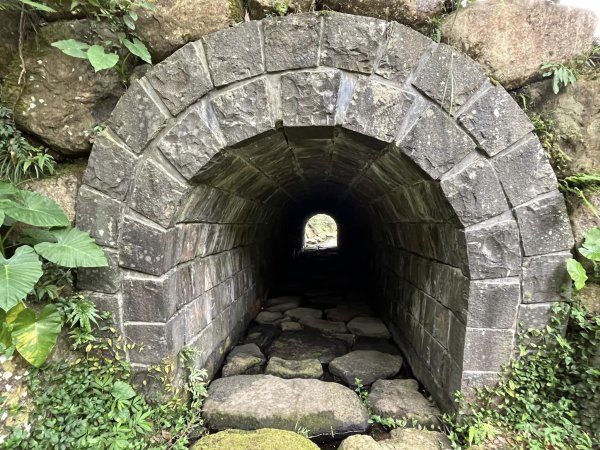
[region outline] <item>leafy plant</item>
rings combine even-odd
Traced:
[[[286,15],[288,12],[289,5],[287,0],[276,0],[273,4],[273,9],[277,15],[282,16]]]
[[[30,7],[35,10],[45,12],[56,12],[56,10],[44,3],[36,1],[30,0],[5,0],[0,3],[0,11],[15,11],[20,10],[25,7]]]
[[[543,77],[552,77],[553,81],[552,85],[554,94],[558,94],[562,86],[566,88],[570,84],[575,85],[577,78],[577,73],[575,69],[560,63],[545,63],[541,67]]]
[[[43,276],[43,260],[66,268],[81,267],[100,267],[108,264],[102,251],[88,234],[69,226],[69,220],[60,206],[52,200],[39,194],[19,189],[9,183],[0,182],[0,220],[5,230],[0,239],[0,351],[11,353],[15,349],[30,363],[37,367],[44,363],[54,346],[62,325],[62,317],[56,305],[46,305],[39,314],[26,306],[24,300],[30,295],[37,299],[45,292],[53,293],[52,284],[38,285]],[[90,325],[90,307],[81,300],[77,308],[67,315],[67,320],[73,323],[77,321],[85,327]]]
[[[600,227],[594,227],[586,233],[583,244],[579,249],[579,253],[585,258],[592,263],[594,274],[597,278],[600,259]],[[577,290],[583,289],[588,279],[588,275],[583,265],[578,261],[572,258],[567,261],[567,269],[570,276],[574,283]]]

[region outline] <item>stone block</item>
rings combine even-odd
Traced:
[[[539,303],[535,304],[523,304],[519,306],[518,323],[526,330],[533,328],[542,329],[549,325],[551,321],[553,306],[554,308],[554,303]]]
[[[95,292],[82,292],[95,304],[98,311],[103,312],[110,312],[112,321],[117,328],[121,326],[120,319],[120,313],[121,309],[118,294],[110,294]]]
[[[218,87],[237,81],[243,80],[264,73],[260,33],[260,22],[251,21],[207,35],[203,39],[206,51],[206,56],[214,85]]]
[[[500,373],[496,371],[462,371],[461,391],[467,400],[468,401],[473,400],[475,397],[476,389],[485,386],[492,386],[496,384],[500,381]]]
[[[468,371],[480,371],[495,372],[499,371],[502,365],[508,363],[512,355],[514,339],[514,330],[493,329],[475,328],[467,327],[466,331],[463,370]]]
[[[117,250],[107,249],[103,249],[108,263],[108,267],[90,268],[79,268],[77,271],[77,287],[80,289],[112,294],[116,293],[120,290],[121,284],[122,271],[119,266],[119,255]]]
[[[471,284],[468,305],[468,319],[467,323],[469,327],[476,328],[511,329],[515,327],[518,307],[521,297],[520,281],[518,277],[511,278],[480,280],[472,281]]]
[[[119,259],[121,267],[124,267],[145,273],[159,276],[165,273],[174,266],[176,259],[176,229],[165,230],[130,216],[126,216],[123,221],[122,236]]]
[[[460,365],[462,364],[465,347],[466,325],[454,314],[450,315],[448,341],[448,351],[453,360]]]
[[[185,328],[185,316],[181,313],[174,316],[166,323],[124,323],[125,336],[130,341],[143,346],[143,350],[139,352],[133,351],[129,354],[130,361],[134,363],[149,364],[159,364],[163,363],[165,359],[175,356],[184,345],[184,333],[182,332]]]
[[[384,142],[391,142],[395,140],[399,132],[402,121],[408,110],[413,99],[412,95],[399,88],[395,88],[371,78],[359,80],[355,86],[343,125],[347,129],[372,137]]]
[[[125,322],[133,321],[138,322],[165,322],[177,311],[177,281],[176,272],[170,272],[165,275],[158,277],[144,276],[140,274],[130,273],[125,275],[122,282],[123,302],[123,318]]]
[[[528,117],[507,92],[500,85],[489,89],[466,109],[458,118],[459,122],[469,131],[481,149],[489,156],[494,156],[532,131],[533,126]]]
[[[557,185],[556,177],[544,150],[536,137],[533,136],[519,144],[509,151],[497,156],[492,163],[508,199],[512,206],[517,206],[540,195],[556,189]]]
[[[141,153],[147,145],[163,127],[170,115],[168,111],[156,97],[156,93],[151,93],[144,88],[143,80],[133,82],[127,91],[121,98],[114,109],[108,122],[109,126],[123,141],[134,153]]]
[[[151,85],[161,98],[174,117],[213,88],[209,73],[203,62],[203,49],[201,43],[195,42],[187,44],[165,60],[153,67],[146,77]]]
[[[385,36],[387,25],[386,21],[370,18],[336,13],[325,16],[325,25],[323,33],[321,53],[321,64],[350,71],[370,74],[374,71],[374,66],[385,44]]]
[[[518,276],[521,268],[521,249],[519,239],[519,232],[516,222],[510,215],[500,218],[496,218],[478,225],[472,226],[465,230],[468,260],[468,269],[471,279],[500,278]]]
[[[480,66],[475,62],[460,52],[445,44],[439,44],[429,59],[419,69],[412,83],[415,87],[440,105],[447,111],[454,115],[457,111],[484,83],[486,77]]]
[[[100,245],[111,247],[117,247],[118,243],[120,225],[122,213],[122,203],[91,189],[84,185],[79,192],[77,202],[76,220],[78,228],[89,233],[92,238]]]
[[[209,297],[205,296],[200,296],[185,306],[183,313],[186,317],[185,330],[185,341],[187,346],[198,334],[208,326],[212,319],[213,315],[213,311],[210,304],[208,303]]]
[[[304,68],[317,66],[320,41],[321,20],[316,14],[303,14],[301,15],[290,15],[283,17],[269,17],[263,21],[264,47],[266,70],[270,72]]]
[[[567,260],[573,256],[569,252],[559,253],[524,258],[523,263],[522,277],[523,303],[543,303],[561,301],[561,294],[565,288],[569,288],[571,284],[570,278],[566,269]]]
[[[557,191],[543,195],[527,203],[515,208],[515,212],[519,226],[524,254],[529,256],[561,251],[570,250],[574,245],[574,240],[567,212],[563,195]]]
[[[176,220],[178,211],[188,191],[188,186],[183,184],[165,170],[159,162],[151,159],[146,159],[141,165],[138,170],[136,180],[130,197],[129,204],[130,207],[154,222],[166,228],[172,226]]]
[[[266,80],[259,79],[224,92],[212,98],[211,102],[222,131],[228,145],[233,145],[274,128],[274,121],[271,104],[268,97]]]
[[[303,71],[284,74],[281,78],[282,111],[283,123],[285,127],[326,126],[334,125],[340,78],[340,72],[336,70],[316,70],[314,71]]]
[[[426,51],[433,45],[433,41],[422,34],[404,25],[394,22],[388,24],[389,30],[389,36],[387,45],[376,71],[377,74],[383,77],[399,84],[403,83],[409,75],[416,67]]]
[[[433,179],[437,179],[442,175],[447,172],[466,156],[475,150],[476,146],[467,134],[463,131],[450,119],[448,115],[436,107],[428,106],[417,121],[399,143],[401,150],[416,164]]]
[[[92,151],[88,161],[88,165],[82,182],[109,196],[118,200],[123,200],[127,195],[132,174],[134,170],[136,159],[135,155],[133,154],[121,144],[117,142],[116,138],[109,131],[105,131],[102,135],[96,138]]]
[[[490,162],[483,159],[478,159],[465,167],[462,167],[448,173],[441,179],[441,187],[461,222],[467,226],[481,222],[501,214],[509,209],[504,192]]]

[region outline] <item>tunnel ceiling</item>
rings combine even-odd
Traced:
[[[157,350],[149,356],[131,357],[140,365],[154,363],[198,339],[215,318],[237,323],[250,316],[252,299],[261,293],[244,291],[248,275],[235,280],[245,299],[208,312],[194,302],[218,282],[200,281],[199,269],[219,264],[205,257],[265,241],[278,219],[298,208],[306,217],[312,204],[334,210],[349,207],[370,222],[371,238],[380,253],[399,247],[401,255],[389,251],[380,261],[392,273],[403,257],[417,258],[426,278],[420,285],[416,278],[406,281],[432,298],[437,274],[451,267],[467,284],[461,311],[437,299],[463,327],[457,345],[447,328],[440,342],[463,385],[495,372],[510,353],[517,318],[538,320],[557,298],[573,239],[556,178],[526,116],[502,87],[492,85],[475,62],[445,44],[438,44],[398,23],[336,13],[324,15],[304,14],[254,21],[221,31],[183,47],[131,85],[114,110],[105,133],[96,140],[78,199],[77,222],[105,247],[111,265],[107,269],[82,271],[79,285],[94,292],[96,301],[115,313],[123,333],[132,339],[143,339]],[[501,313],[507,303],[512,322],[497,329],[476,317]],[[242,254],[232,263],[241,274],[257,253]],[[211,338],[212,350],[225,342],[231,326],[220,323],[220,336]],[[500,349],[496,359],[487,356],[490,347]],[[151,303],[139,305],[139,295]],[[167,297],[177,294],[176,305]]]

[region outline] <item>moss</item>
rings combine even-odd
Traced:
[[[287,450],[291,449],[298,450],[318,450],[318,446],[309,440],[294,432],[274,429],[260,429],[255,431],[227,430],[211,435],[205,437],[192,446],[190,450],[220,450],[224,449],[231,450]]]
[[[244,21],[244,9],[242,4],[240,0],[228,0],[229,4],[229,11],[230,19],[236,23],[240,23]]]

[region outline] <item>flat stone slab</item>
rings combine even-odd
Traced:
[[[391,337],[391,333],[381,319],[373,317],[356,317],[347,324],[349,330],[354,334],[358,336],[362,336],[374,338],[388,339]]]
[[[299,450],[317,450],[320,448],[307,438],[297,433],[292,431],[272,429],[267,428],[254,431],[234,430],[227,430],[205,436],[192,446],[190,450],[222,450],[261,449],[284,450],[292,449]]]
[[[302,330],[304,327],[299,323],[291,320],[289,321],[281,322],[279,325],[282,331],[295,331]]]
[[[299,307],[303,298],[299,296],[284,296],[268,299],[265,303],[264,308],[266,311],[277,312],[282,312]]]
[[[288,360],[277,357],[272,357],[269,361],[266,368],[265,373],[271,375],[287,379],[297,378],[312,379],[319,379],[323,374],[323,369],[319,359]]]
[[[397,346],[390,341],[385,339],[373,338],[361,336],[357,336],[354,342],[352,349],[353,351],[358,350],[374,350],[379,351],[385,353],[397,355],[401,355],[401,353]]]
[[[325,310],[325,314],[328,320],[340,321],[347,322],[357,317],[362,316],[369,316],[373,314],[372,309],[368,305],[352,303],[340,303],[334,308]]]
[[[282,331],[278,328],[271,325],[267,325],[251,324],[246,335],[244,339],[244,344],[253,343],[257,345],[263,352]]]
[[[285,311],[285,316],[292,318],[292,319],[300,321],[300,320],[312,318],[313,319],[321,319],[323,314],[322,310],[318,309],[300,307]]]
[[[339,322],[327,320],[308,318],[300,320],[301,324],[308,328],[317,330],[327,334],[342,333],[347,333],[347,328],[345,322]]]
[[[355,379],[360,379],[364,385],[369,385],[380,379],[390,378],[397,374],[402,367],[403,361],[402,357],[396,355],[392,355],[376,351],[358,350],[334,359],[329,363],[329,371],[335,376],[341,379],[347,384],[351,386],[355,386]]]
[[[424,430],[398,428],[391,431],[389,440],[375,441],[371,436],[365,435],[356,435],[346,438],[336,450],[449,450],[452,448],[450,442],[444,433]]]
[[[302,427],[310,430],[311,436],[340,435],[366,431],[369,427],[367,410],[353,391],[339,384],[310,379],[284,379],[268,375],[243,375],[217,379],[209,385],[207,398],[203,407],[203,416],[209,428],[220,430],[232,428],[247,430],[254,430],[262,428],[272,428],[292,430]]]
[[[277,338],[273,342],[267,352],[268,358],[277,357],[289,360],[301,360],[311,358],[316,358],[322,363],[328,363],[336,357],[346,354],[348,350],[348,345],[343,341],[330,336],[326,336],[315,330],[308,330],[304,329],[299,331],[288,331],[284,332]]]
[[[418,382],[413,379],[404,379],[402,380],[378,380],[372,386],[368,398],[368,403],[374,413],[383,417],[391,417],[397,419],[405,418],[409,419],[409,423],[414,420],[420,425],[427,427],[431,425],[438,426],[440,425],[439,417],[441,416],[439,409],[435,406],[418,391]]]
[[[264,325],[273,325],[278,324],[284,319],[284,315],[279,312],[261,311],[254,319],[256,323]]]
[[[225,377],[246,374],[253,374],[260,373],[262,367],[266,361],[266,359],[260,349],[256,344],[243,344],[245,345],[235,346],[227,355],[225,364],[222,370],[222,376]]]

